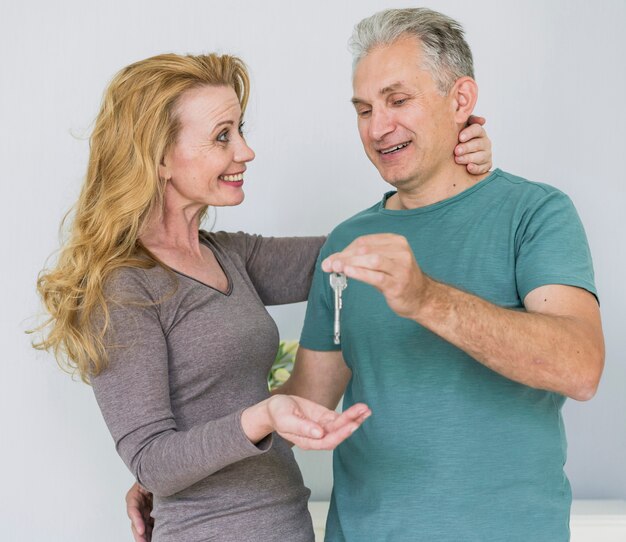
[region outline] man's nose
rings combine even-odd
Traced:
[[[393,120],[393,116],[386,109],[380,109],[376,111],[372,110],[370,121],[369,130],[370,137],[375,140],[381,140],[386,135],[394,130],[395,124]]]

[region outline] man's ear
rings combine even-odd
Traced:
[[[453,99],[455,122],[461,125],[465,125],[472,113],[476,104],[478,97],[478,87],[474,79],[466,76],[458,79],[455,83],[451,91]]]

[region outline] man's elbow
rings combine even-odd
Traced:
[[[581,401],[587,401],[593,398],[597,391],[601,377],[604,365],[604,347],[598,349],[589,358],[589,360],[581,374],[578,380],[575,392],[571,397],[576,400]]]

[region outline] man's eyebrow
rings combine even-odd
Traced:
[[[388,94],[396,91],[404,87],[404,83],[402,81],[398,81],[381,89],[379,92],[380,95]],[[356,105],[368,102],[356,96],[351,99],[352,104],[356,106]]]
[[[394,92],[400,89],[405,85],[402,81],[398,81],[381,89],[379,93],[380,95],[384,95],[389,93]]]

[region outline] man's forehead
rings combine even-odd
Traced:
[[[371,99],[401,90],[411,90],[415,85],[417,80],[429,71],[424,69],[422,59],[420,42],[413,37],[399,39],[389,44],[385,44],[375,47],[356,64],[352,78],[354,98],[361,99],[366,95]]]

